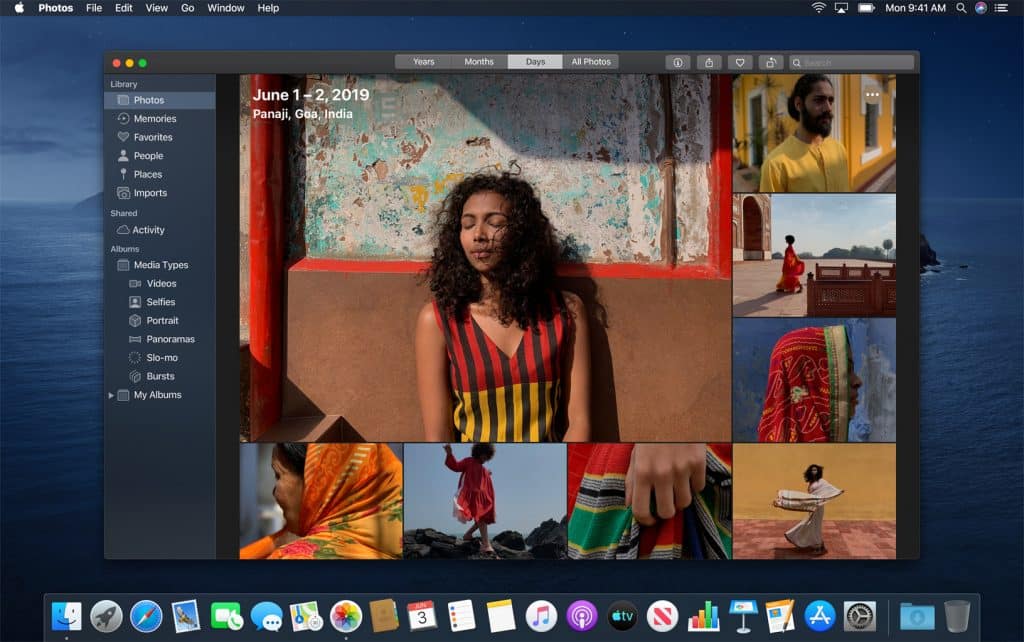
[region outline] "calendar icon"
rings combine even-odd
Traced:
[[[408,612],[410,631],[418,631],[434,629],[438,627],[437,626],[433,601],[421,601],[408,604],[407,608]]]

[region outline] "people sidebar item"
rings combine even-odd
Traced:
[[[797,254],[793,247],[795,241],[795,237],[788,234],[785,238],[787,245],[784,256],[782,268],[782,275],[776,285],[776,292],[783,293],[797,293],[802,292],[803,288],[800,279],[805,270],[805,265],[803,261],[799,259]]]
[[[845,325],[802,328],[788,332],[777,341],[771,353],[763,410],[758,427],[758,441],[763,442],[845,442],[849,440],[849,424],[858,403],[858,392],[862,382],[855,372],[850,345]]]
[[[797,123],[796,131],[770,152],[761,167],[760,192],[850,192],[848,158],[846,148],[831,135],[834,115],[835,91],[828,76],[821,74],[805,74],[798,79],[787,101],[787,112]]]
[[[402,551],[403,475],[401,462],[386,444],[334,444],[278,444],[274,449],[271,465],[275,475],[274,498],[284,513],[285,525],[281,530],[243,547],[240,552],[240,559],[400,559]]]
[[[497,442],[586,441],[590,435],[590,360],[586,309],[577,295],[555,288],[555,267],[560,253],[554,230],[529,182],[507,173],[470,175],[452,188],[435,215],[436,243],[427,277],[434,300],[420,310],[416,333],[416,355],[419,396],[427,441]]]

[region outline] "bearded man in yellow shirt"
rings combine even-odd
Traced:
[[[760,192],[850,192],[847,153],[843,145],[830,136],[832,126],[835,95],[832,83],[825,74],[807,74],[799,78],[787,102],[788,114],[799,123],[796,132],[769,153],[761,168]]]

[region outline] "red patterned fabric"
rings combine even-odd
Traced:
[[[850,353],[847,335],[844,326],[802,328],[789,332],[779,339],[771,353],[764,406],[758,429],[758,439],[762,442],[846,442],[850,415],[849,358]]]

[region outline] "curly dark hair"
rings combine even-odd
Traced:
[[[441,310],[460,319],[467,312],[469,304],[480,301],[482,293],[481,275],[470,263],[460,241],[462,212],[466,202],[473,194],[491,192],[501,195],[511,205],[502,241],[501,258],[490,274],[501,294],[497,318],[504,324],[516,323],[521,328],[537,327],[541,321],[551,319],[553,311],[548,293],[554,289],[556,267],[559,251],[552,224],[542,210],[540,201],[529,182],[505,172],[500,174],[481,173],[468,176],[453,187],[436,212],[434,224],[435,247],[427,276],[430,288]]]
[[[823,467],[819,465],[813,464],[808,467],[804,473],[804,478],[806,482],[811,483],[822,479],[823,475]]]
[[[471,450],[471,456],[478,459],[485,457],[484,461],[487,461],[493,458],[495,453],[495,448],[493,444],[489,443],[475,443]]]

